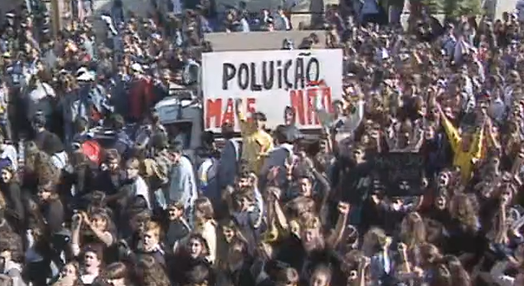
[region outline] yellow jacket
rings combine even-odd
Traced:
[[[241,134],[243,138],[243,142],[242,159],[246,160],[250,170],[254,172],[257,176],[262,168],[265,159],[268,153],[273,147],[273,139],[271,135],[266,132],[262,130],[257,130],[253,123],[247,121],[243,113],[239,112],[238,116],[239,116]]]
[[[454,153],[453,165],[460,167],[461,173],[462,183],[466,184],[471,178],[475,162],[482,158],[482,146],[484,139],[484,126],[480,131],[476,133],[468,151],[463,151],[461,145],[462,141],[462,137],[460,136],[459,132],[444,115],[442,123],[444,129],[446,133],[452,149]]]

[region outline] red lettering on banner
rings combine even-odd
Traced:
[[[321,96],[321,100],[323,107],[329,111],[329,112],[333,112],[332,99],[331,88],[326,86],[317,86],[315,87],[311,87],[304,90],[291,90],[289,94],[290,96],[290,102],[295,111],[297,122],[301,125],[305,125],[320,124],[315,112],[315,104],[317,96]]]
[[[206,110],[205,127],[206,129],[213,128],[220,128],[224,123],[228,122],[234,124],[235,118],[235,99],[231,98],[227,99],[225,104],[225,108],[223,108],[225,99],[218,98],[216,99],[207,99],[206,104]],[[246,105],[244,112],[248,114],[253,114],[256,110],[255,111],[256,102],[255,98],[248,98],[243,100]],[[249,117],[248,120],[252,120]]]

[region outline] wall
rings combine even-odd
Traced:
[[[284,39],[291,39],[294,43],[296,48],[302,41],[304,37],[308,37],[311,33],[315,33],[319,38],[319,47],[324,47],[325,39],[325,31],[277,31],[273,32],[236,33],[211,33],[205,35],[205,40],[211,42],[214,51],[236,51],[259,50],[277,50],[281,49]]]

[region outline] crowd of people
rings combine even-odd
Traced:
[[[333,113],[316,110],[324,127],[313,142],[295,126],[295,109],[286,108],[281,125],[268,128],[264,109],[248,115],[240,99],[234,104],[241,138],[236,137],[235,122],[224,122],[221,134],[204,131],[196,156],[188,156],[177,131],[163,126],[153,107],[161,100],[177,94],[173,89],[189,90],[193,101],[201,101],[201,55],[214,49],[202,36],[217,27],[230,32],[247,32],[256,26],[265,31],[293,29],[285,10],[263,12],[256,21],[241,7],[229,10],[223,23],[210,16],[208,1],[182,13],[168,14],[159,12],[146,19],[124,13],[125,1],[116,1],[110,12],[101,17],[107,24],[107,37],[95,37],[91,12],[81,21],[72,21],[53,38],[40,29],[33,15],[23,8],[6,14],[1,31],[0,137],[0,285],[195,286],[303,286],[425,285],[429,286],[524,285],[524,201],[521,192],[524,173],[524,96],[522,85],[524,70],[524,48],[520,42],[524,31],[515,14],[505,13],[502,20],[468,14],[441,24],[423,11],[409,20],[409,27],[401,27],[399,20],[381,21],[383,14],[373,0],[354,10],[331,6],[325,16],[326,47],[344,50],[344,100],[333,102]],[[380,163],[388,155],[398,155],[398,169],[407,168],[402,158],[421,157],[421,170],[407,174],[411,176],[396,193]],[[301,48],[315,48],[314,38]],[[93,130],[104,130],[103,140]]]

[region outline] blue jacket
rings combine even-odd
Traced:
[[[193,166],[190,160],[185,156],[181,156],[180,160],[175,164],[171,168],[169,176],[169,188],[168,197],[170,202],[180,202],[184,204],[186,210],[192,208],[194,202],[198,196],[197,191],[197,185],[194,171]]]

